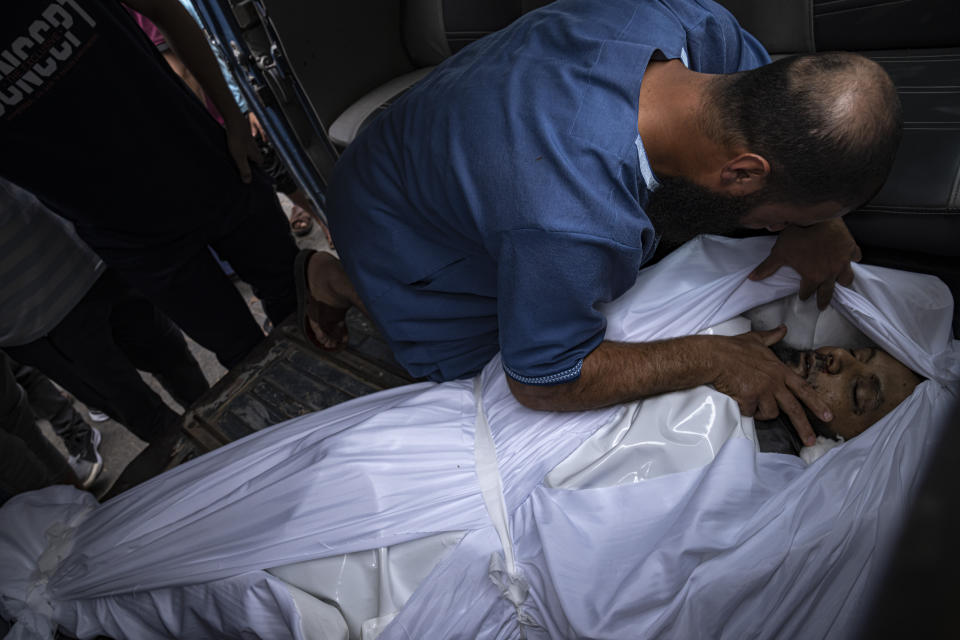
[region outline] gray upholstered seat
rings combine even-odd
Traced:
[[[960,42],[956,25],[960,24],[960,3],[949,0],[909,0],[895,3],[871,0],[719,0],[775,55],[835,50],[857,51],[875,60],[887,70],[896,84],[903,105],[904,132],[892,172],[881,191],[868,203],[844,219],[863,248],[867,260],[877,264],[933,273],[946,281],[957,298],[960,293],[960,163]],[[959,316],[955,316],[955,334],[960,328]]]

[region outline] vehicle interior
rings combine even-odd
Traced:
[[[226,51],[233,67],[290,170],[321,206],[326,183],[340,153],[378,113],[449,55],[548,2],[530,0],[395,0],[303,3],[291,0],[207,0],[197,2],[213,40]],[[774,57],[806,52],[846,50],[859,52],[879,62],[893,78],[903,103],[905,128],[894,168],[884,187],[871,201],[845,218],[868,263],[937,275],[950,287],[955,300],[960,299],[960,109],[960,4],[952,0],[720,0]],[[948,546],[960,531],[955,491],[957,457],[954,432],[941,445],[942,456],[930,462],[922,496],[906,526],[902,546],[891,561],[889,577],[875,601],[872,621],[861,637],[890,634],[892,629],[910,629],[905,609],[938,621],[950,620],[949,590],[935,591],[933,587],[958,569]],[[953,334],[960,338],[960,313],[954,308]]]
[[[222,0],[204,7],[215,36],[233,52],[232,61],[268,111],[265,118],[286,142],[284,154],[300,181],[319,199],[337,157],[364,126],[402,92],[459,49],[546,3],[542,0],[392,0],[388,2],[319,3],[307,6],[287,0]],[[868,263],[935,274],[947,283],[956,298],[960,288],[960,153],[960,41],[955,26],[960,20],[960,5],[948,0],[910,0],[894,3],[871,0],[721,0],[747,30],[756,35],[773,57],[829,50],[854,50],[879,62],[892,76],[903,103],[905,127],[894,169],[882,190],[867,204],[845,218]],[[954,334],[960,337],[960,317],[955,310]]]

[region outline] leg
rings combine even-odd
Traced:
[[[0,430],[0,506],[8,499],[17,494],[42,488],[50,485],[70,482],[57,482],[47,467],[34,453],[26,442],[4,430]]]
[[[26,394],[29,405],[37,417],[49,420],[55,432],[65,445],[70,456],[67,462],[79,478],[82,488],[90,487],[103,468],[103,459],[98,449],[101,439],[100,431],[89,425],[74,408],[72,400],[64,396],[46,376],[36,369],[10,360],[13,371],[18,383]]]
[[[23,365],[11,360],[12,369],[17,382],[26,393],[30,406],[38,418],[49,420],[55,432],[64,442],[71,454],[77,454],[75,443],[89,439],[91,432],[91,427],[75,409],[71,400],[64,396],[45,375],[35,368]]]
[[[228,369],[239,363],[264,337],[241,295],[209,251],[203,237],[189,246],[177,247],[178,255],[171,256],[169,249],[146,249],[117,269],[117,274],[143,294],[172,321],[196,342],[215,353],[219,361]],[[227,259],[237,268],[234,259],[217,249],[221,257]]]
[[[7,356],[0,350],[0,493],[8,496],[54,484],[67,483],[79,486],[79,481],[67,463],[59,453],[43,436],[36,424],[36,418],[29,406],[26,395],[15,379]]]
[[[306,212],[319,224],[327,242],[330,248],[334,249],[334,244],[330,233],[329,228],[324,219],[316,210],[312,202],[303,190],[298,187],[286,194],[292,202]]]
[[[225,217],[216,233],[210,239],[210,243],[221,257],[229,261],[240,278],[251,285],[255,293],[262,301],[267,315],[276,326],[296,308],[296,295],[291,272],[298,249],[289,231],[289,226],[271,187],[255,178],[254,183],[245,186],[245,197],[240,199],[229,215]]]
[[[347,344],[348,338],[345,322],[346,311],[354,305],[366,314],[366,309],[338,259],[328,253],[305,250],[298,255],[295,268],[298,297],[298,323],[308,341],[325,350],[337,349]]]
[[[290,217],[290,229],[295,235],[300,236],[307,235],[314,219],[322,227],[329,242],[330,238],[323,216],[318,215],[313,204],[293,179],[273,145],[267,141],[261,132],[258,142],[262,158],[260,165],[262,169],[269,177],[276,192],[286,194],[295,205]],[[255,129],[260,127],[259,121],[253,115],[251,124],[256,123]]]
[[[308,211],[298,204],[294,204],[290,216],[290,227],[293,234],[299,237],[307,236],[312,228],[313,222],[311,215]]]
[[[150,442],[178,429],[179,418],[143,380],[138,372],[114,342],[109,322],[112,305],[110,288],[104,284],[102,277],[81,301],[46,337],[25,345],[8,348],[10,355],[22,363],[35,366],[87,405],[101,409],[122,423],[141,439]]]
[[[298,188],[286,194],[292,202],[306,211],[316,220],[322,223],[323,221],[322,217],[314,210],[314,205],[302,189]]]
[[[110,317],[113,339],[119,348],[137,369],[152,373],[177,402],[186,409],[210,388],[200,366],[190,351],[180,330],[145,297],[108,272],[102,277],[110,279],[109,284],[114,290],[114,304]]]

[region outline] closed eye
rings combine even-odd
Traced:
[[[882,393],[881,384],[877,376],[873,375],[868,378],[858,378],[855,383],[853,389],[853,402],[854,410],[858,415],[868,411],[873,411],[879,408],[882,404]]]
[[[872,375],[871,380],[873,386],[875,406],[872,408],[877,409],[883,405],[884,398],[882,385],[879,379],[876,375]]]

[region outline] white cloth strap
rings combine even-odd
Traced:
[[[522,605],[528,595],[529,587],[517,563],[510,529],[510,525],[503,492],[502,480],[497,460],[495,445],[482,403],[482,386],[481,375],[474,377],[473,386],[476,413],[475,432],[475,466],[478,482],[487,511],[498,535],[503,549],[503,554],[495,553],[491,555],[489,569],[490,578],[499,588],[503,596],[515,606],[522,635],[524,625],[532,625],[533,621],[522,611]]]

